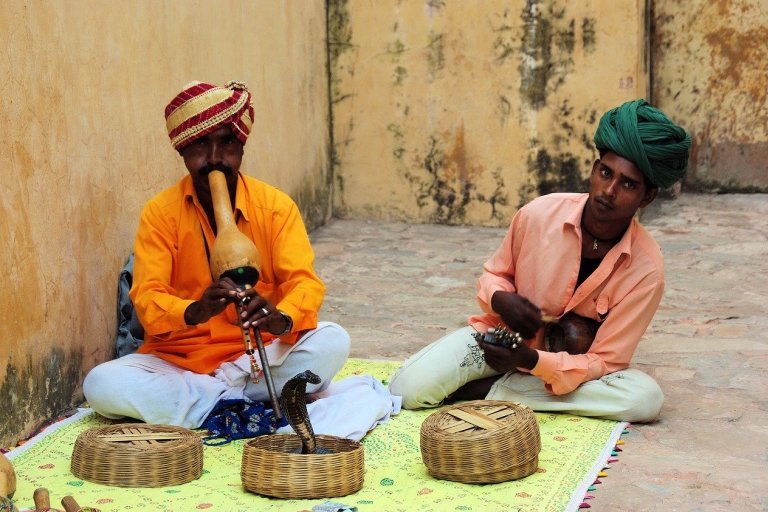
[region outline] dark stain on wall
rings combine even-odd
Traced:
[[[339,59],[342,54],[353,48],[352,39],[352,31],[349,12],[347,5],[349,0],[327,0],[327,40],[330,90],[331,104],[337,103],[348,97],[340,91],[342,70],[339,69]]]
[[[514,28],[510,19],[510,14],[509,10],[505,9],[501,16],[501,20],[497,23],[493,21],[491,29],[496,35],[493,44],[493,51],[497,64],[502,64],[508,59],[514,56],[518,47],[517,39],[514,32]]]
[[[729,133],[724,143],[722,134],[716,138],[709,135],[710,123],[703,127],[698,127],[698,133],[693,133],[694,143],[692,150],[691,169],[685,181],[686,188],[698,191],[709,191],[717,193],[751,193],[768,191],[768,144],[755,142],[750,137],[733,133],[737,128],[738,123],[725,131]],[[707,96],[721,99],[724,106],[722,112],[726,112],[727,104],[738,104],[734,94],[743,95],[753,113],[748,123],[762,125],[767,121],[768,93],[764,72],[768,58],[768,48],[765,44],[768,33],[768,29],[764,28],[740,33],[731,28],[724,28],[707,35],[705,39],[711,48],[711,67],[713,71],[707,89]]]
[[[532,199],[541,195],[557,192],[582,192],[588,190],[588,178],[594,158],[598,155],[591,136],[596,124],[598,115],[597,110],[588,108],[576,110],[566,97],[558,106],[551,108],[556,112],[559,122],[546,134],[547,140],[543,141],[536,138],[531,139],[528,144],[529,152],[527,160],[527,183],[521,186],[519,193],[519,207]],[[573,141],[577,141],[583,145],[585,151],[573,150]]]
[[[395,144],[392,152],[393,156],[399,161],[402,161],[402,157],[406,150],[404,140],[404,134],[401,126],[395,123],[391,123],[387,126],[387,130],[392,134]]]
[[[444,34],[430,31],[428,38],[427,51],[427,60],[428,78],[431,83],[434,80],[438,72],[442,70],[445,66],[444,45]]]
[[[652,81],[654,98],[663,105],[670,105],[670,114],[691,133],[693,140],[688,172],[684,182],[684,189],[694,191],[744,193],[768,190],[768,146],[752,126],[764,127],[768,121],[768,88],[766,84],[768,53],[768,27],[750,19],[758,15],[760,2],[748,1],[742,2],[722,1],[718,2],[696,2],[697,9],[682,9],[661,3],[654,12],[652,46],[652,76],[660,78]],[[701,73],[690,77],[686,72],[686,66],[696,67]],[[682,54],[685,63],[681,69],[675,57]],[[685,104],[686,108],[676,108],[679,102]],[[703,37],[703,45],[697,42]]]
[[[332,201],[338,201],[332,205],[333,214],[342,217],[344,213],[345,207],[343,203],[345,184],[343,175],[338,171],[342,163],[339,154],[339,148],[348,146],[353,140],[353,136],[355,125],[354,118],[350,117],[347,122],[342,139],[341,129],[336,124],[332,124],[330,128],[331,132],[331,164],[332,174],[328,179],[335,185],[332,189]]]
[[[10,359],[6,368],[6,377],[0,388],[0,410],[2,414],[0,421],[0,442],[4,446],[14,445],[18,440],[17,436],[30,434],[45,422],[56,417],[77,405],[81,400],[73,401],[82,379],[83,352],[81,348],[66,353],[59,348],[53,348],[39,360],[34,361],[30,355],[22,361]]]
[[[441,223],[461,223],[466,216],[466,207],[471,199],[471,192],[475,185],[467,181],[448,178],[444,172],[445,153],[439,146],[438,137],[430,136],[425,157],[423,158],[422,165],[427,174],[427,180],[420,183],[417,195],[417,205],[421,208],[431,205],[435,209],[430,218],[430,222]]]
[[[321,169],[307,172],[298,189],[293,194],[297,206],[302,216],[307,231],[310,231],[325,224],[330,217],[331,213],[331,194],[332,186],[329,182],[327,169]],[[317,172],[319,172],[321,181],[318,183],[316,179],[312,177]]]
[[[735,89],[748,94],[757,111],[765,107],[768,99],[768,89],[764,73],[765,65],[760,65],[768,60],[768,26],[743,32],[739,32],[732,27],[725,27],[706,34],[705,39],[711,49],[711,59],[710,66],[713,72],[709,80],[709,94],[724,96]]]
[[[558,51],[567,53],[568,54],[572,54],[575,47],[575,20],[571,19],[563,30],[557,30],[553,32],[553,41]],[[562,12],[559,17],[563,16]]]
[[[551,5],[544,11],[537,0],[528,0],[521,16],[523,23],[523,30],[521,52],[523,56],[519,67],[521,78],[520,95],[534,110],[545,106],[548,93],[563,84],[573,65],[572,57],[575,46],[575,19],[565,20],[565,8],[557,10]]]
[[[567,152],[552,154],[545,149],[540,148],[529,157],[527,162],[528,174],[536,182],[523,185],[520,190],[518,207],[521,207],[534,198],[543,195],[556,192],[582,192],[588,190],[588,180],[582,176],[584,167],[579,163],[579,158],[574,154]],[[538,145],[535,141],[533,144]]]
[[[522,51],[524,55],[519,68],[521,76],[520,95],[534,108],[539,108],[546,103],[546,87],[551,74],[551,28],[549,20],[538,15],[538,9],[535,1],[528,0],[526,8],[522,16],[525,30],[522,40]]]
[[[335,61],[342,53],[351,48],[352,33],[348,8],[348,0],[328,0],[327,5],[328,28],[329,38],[328,42],[330,58]]]
[[[510,102],[504,95],[500,95],[496,110],[500,120],[500,124],[503,126],[506,125],[510,115],[512,106]]]
[[[402,173],[416,191],[416,203],[419,208],[433,211],[428,216],[428,222],[443,224],[466,224],[466,208],[470,203],[477,202],[488,204],[491,209],[490,220],[503,221],[507,212],[502,208],[508,205],[508,200],[503,179],[503,173],[500,168],[493,172],[494,185],[492,194],[487,195],[479,192],[472,178],[482,174],[476,169],[470,172],[464,147],[463,130],[459,130],[449,153],[441,145],[441,140],[436,134],[429,137],[424,155],[418,159],[416,173],[406,169]],[[420,170],[427,172],[425,176]]]
[[[594,18],[583,18],[582,23],[582,44],[585,52],[590,53],[594,52],[596,45],[596,33],[595,29],[596,21]]]
[[[338,125],[334,115],[334,109],[335,105],[353,96],[351,92],[344,91],[342,87],[344,77],[354,75],[354,69],[351,65],[342,63],[341,56],[353,48],[351,23],[348,7],[348,0],[327,0],[326,8],[327,18],[327,26],[328,78],[329,98],[330,172],[327,178],[330,190],[335,188],[336,192],[333,197],[338,203],[332,205],[334,214],[341,215],[345,208],[343,204],[344,190],[344,180],[339,170],[341,166],[340,148],[346,147],[350,143],[355,123],[354,118],[350,117],[343,129]]]
[[[488,197],[481,193],[477,193],[476,200],[487,203],[491,206],[491,220],[495,220],[503,223],[508,221],[507,214],[507,207],[509,203],[503,178],[503,170],[499,168],[493,171],[492,175],[495,185],[493,189],[493,193]]]
[[[385,50],[385,53],[391,57],[392,61],[395,66],[393,72],[393,85],[398,86],[402,86],[408,74],[407,70],[401,63],[401,57],[408,49],[398,37],[393,43],[389,44]],[[397,31],[397,25],[395,25],[394,30]]]

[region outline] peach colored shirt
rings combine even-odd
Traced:
[[[198,373],[210,373],[224,362],[233,360],[244,353],[244,345],[232,304],[222,313],[199,325],[186,325],[184,318],[186,308],[201,297],[204,291],[212,282],[204,239],[210,249],[216,240],[205,213],[196,197],[191,177],[186,175],[180,182],[155,196],[143,208],[135,242],[134,281],[129,293],[145,332],[145,340],[138,351],[151,354]],[[290,197],[268,184],[240,174],[236,193],[235,212],[238,228],[255,243],[261,257],[261,273],[256,286],[257,292],[289,315],[294,321],[293,332],[280,338],[290,343],[295,342],[299,332],[316,327],[318,311],[324,297],[325,287],[313,270],[314,255],[299,211]],[[264,331],[264,342],[272,341],[273,336]]]
[[[471,316],[468,323],[482,332],[502,321],[490,308],[492,294],[499,290],[517,293],[527,298],[541,309],[543,314],[559,317],[570,311],[602,322],[590,350],[585,354],[551,353],[544,350],[543,329],[528,343],[540,353],[538,363],[530,372],[545,381],[547,389],[556,394],[565,394],[575,389],[582,383],[628,367],[635,350],[657,309],[663,294],[664,284],[663,259],[659,247],[650,234],[634,218],[623,237],[606,255],[596,270],[576,289],[576,284],[580,266],[581,244],[580,219],[589,194],[568,194],[558,193],[537,198],[517,212],[501,245],[486,263],[477,284],[477,298],[484,314]]]

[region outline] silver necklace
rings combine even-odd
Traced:
[[[599,247],[598,242],[611,245],[612,246],[622,238],[626,229],[622,233],[616,237],[609,239],[603,239],[597,237],[587,229],[582,219],[581,226],[582,230],[588,234],[592,239],[592,251],[598,251]]]

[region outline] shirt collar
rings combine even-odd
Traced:
[[[621,255],[626,255],[624,259],[625,265],[628,267],[631,261],[631,243],[636,235],[637,227],[637,219],[633,218],[624,234],[614,247],[618,252],[616,259],[617,261]],[[581,220],[585,206],[589,197],[589,193],[584,193],[578,197],[575,208],[565,220],[564,225],[570,225],[573,229],[581,225]]]
[[[239,211],[239,216],[243,218],[246,222],[250,222],[247,206],[248,202],[248,192],[246,182],[242,173],[238,172],[238,183],[236,191],[235,206],[236,215]]]

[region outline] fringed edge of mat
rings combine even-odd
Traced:
[[[620,437],[629,432],[627,428],[631,425],[626,422],[619,422],[613,429],[603,449],[590,469],[581,484],[575,489],[567,506],[566,511],[571,512],[592,507],[585,501],[595,497],[588,492],[596,490],[595,485],[601,483],[599,478],[607,476],[605,470],[609,468],[609,464],[613,463],[618,461],[618,453],[622,450],[618,446],[625,442]]]
[[[78,408],[78,412],[62,420],[51,424],[35,435],[27,440],[22,444],[4,454],[7,459],[12,460],[23,453],[47,436],[61,427],[70,423],[74,422],[91,414],[95,414],[93,410],[89,408]]]

